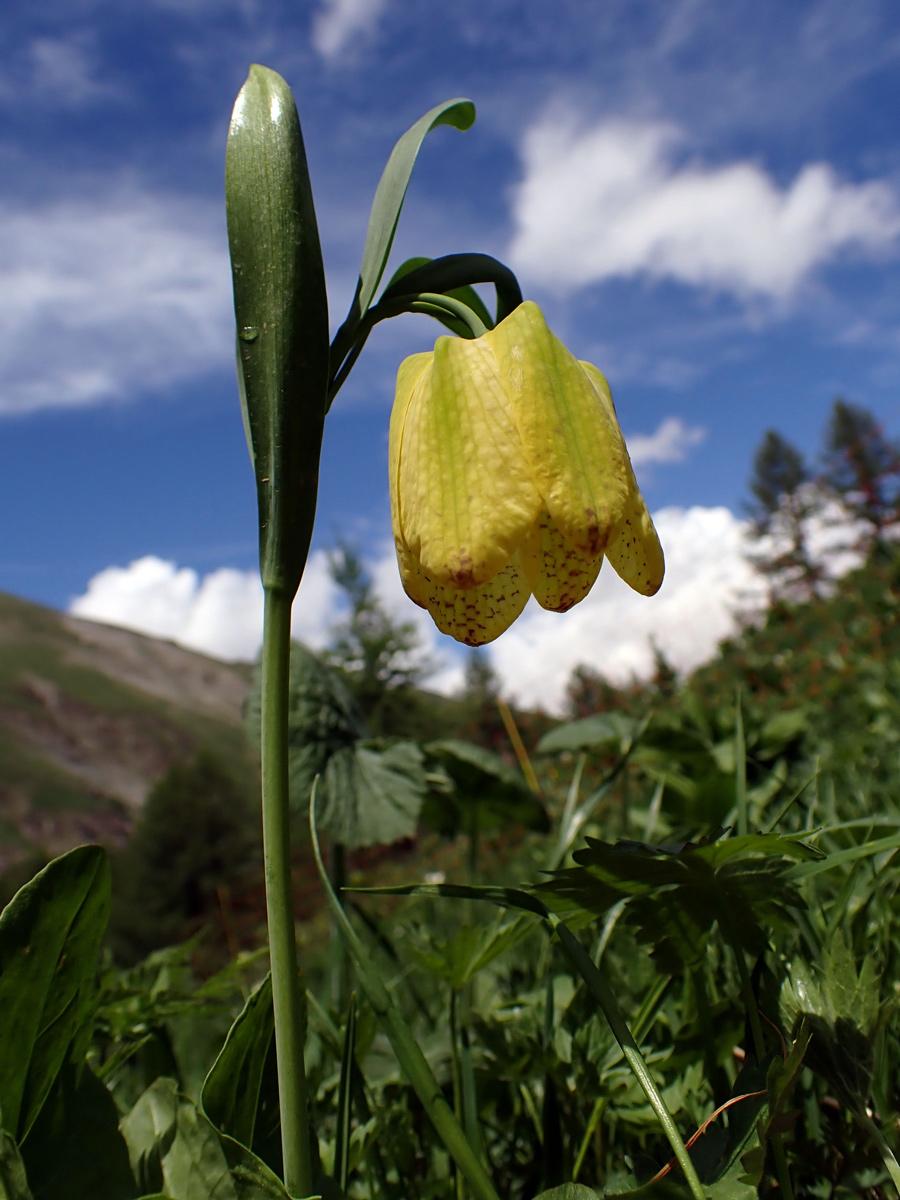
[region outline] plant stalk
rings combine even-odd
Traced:
[[[261,712],[262,819],[265,884],[271,970],[284,1180],[287,1191],[294,1197],[306,1197],[313,1192],[307,1089],[303,1052],[304,1040],[303,1004],[298,971],[291,883],[288,772],[288,700],[291,596],[281,589],[267,588],[265,592],[262,659]]]

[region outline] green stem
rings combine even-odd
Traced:
[[[273,999],[274,1023],[285,1188],[293,1196],[309,1196],[313,1189],[306,1079],[303,1052],[303,1020],[302,999],[298,973],[291,885],[288,786],[288,698],[291,596],[280,589],[266,589],[263,632],[261,701],[262,819],[266,898]]]
[[[564,923],[551,915],[547,922],[556,934],[564,952],[583,979],[599,1004],[628,1064],[654,1111],[686,1180],[691,1196],[696,1200],[705,1200],[705,1192],[672,1116],[651,1074],[613,993],[588,953]]]

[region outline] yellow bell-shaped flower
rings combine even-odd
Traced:
[[[577,361],[549,329],[538,306],[527,301],[493,329],[476,339],[438,337],[433,353],[414,354],[400,365],[390,427],[390,485],[393,529],[402,582],[409,598],[429,611],[439,629],[465,644],[480,645],[495,639],[516,619],[532,593],[544,608],[563,612],[588,595],[606,555],[619,575],[638,592],[652,596],[660,587],[664,572],[663,553],[653,524],[639,491],[605,378],[592,364]]]

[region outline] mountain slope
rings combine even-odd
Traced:
[[[147,636],[79,619],[0,593],[0,873],[11,863],[31,854],[60,852],[78,841],[94,839],[121,845],[149,789],[170,767],[204,749],[210,750],[251,787],[254,756],[243,733],[242,708],[250,684],[251,668],[244,664],[226,664]]]

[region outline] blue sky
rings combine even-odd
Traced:
[[[328,0],[264,4],[249,0],[153,0],[129,6],[94,0],[48,0],[40,6],[8,5],[3,13],[0,270],[6,297],[0,358],[0,485],[5,523],[0,588],[62,608],[128,622],[223,655],[253,653],[255,504],[233,382],[230,298],[222,197],[224,138],[232,102],[253,60],[280,70],[297,95],[317,204],[335,326],[352,296],[372,190],[395,138],[430,105],[456,94],[472,97],[480,115],[470,132],[438,129],[425,145],[401,222],[395,257],[479,249],[508,261],[561,338],[609,376],[645,496],[670,537],[666,555],[682,569],[634,625],[640,644],[620,669],[638,666],[659,613],[660,638],[686,666],[700,645],[684,632],[716,577],[726,600],[746,584],[735,548],[752,453],[766,428],[774,426],[814,457],[831,400],[840,393],[876,412],[889,433],[900,432],[900,138],[900,11],[893,2],[667,0],[460,0],[444,7],[416,0]],[[406,612],[391,577],[386,469],[387,424],[397,363],[405,354],[431,346],[438,327],[411,316],[380,327],[328,420],[315,547],[322,552],[343,536],[365,549],[389,602]],[[610,623],[621,641],[632,617],[617,593],[604,593],[565,636],[553,613],[522,627],[531,640],[497,644],[499,668],[526,653],[535,679],[566,637],[569,658],[608,659]],[[333,603],[320,552],[307,584],[306,636],[322,642]]]

